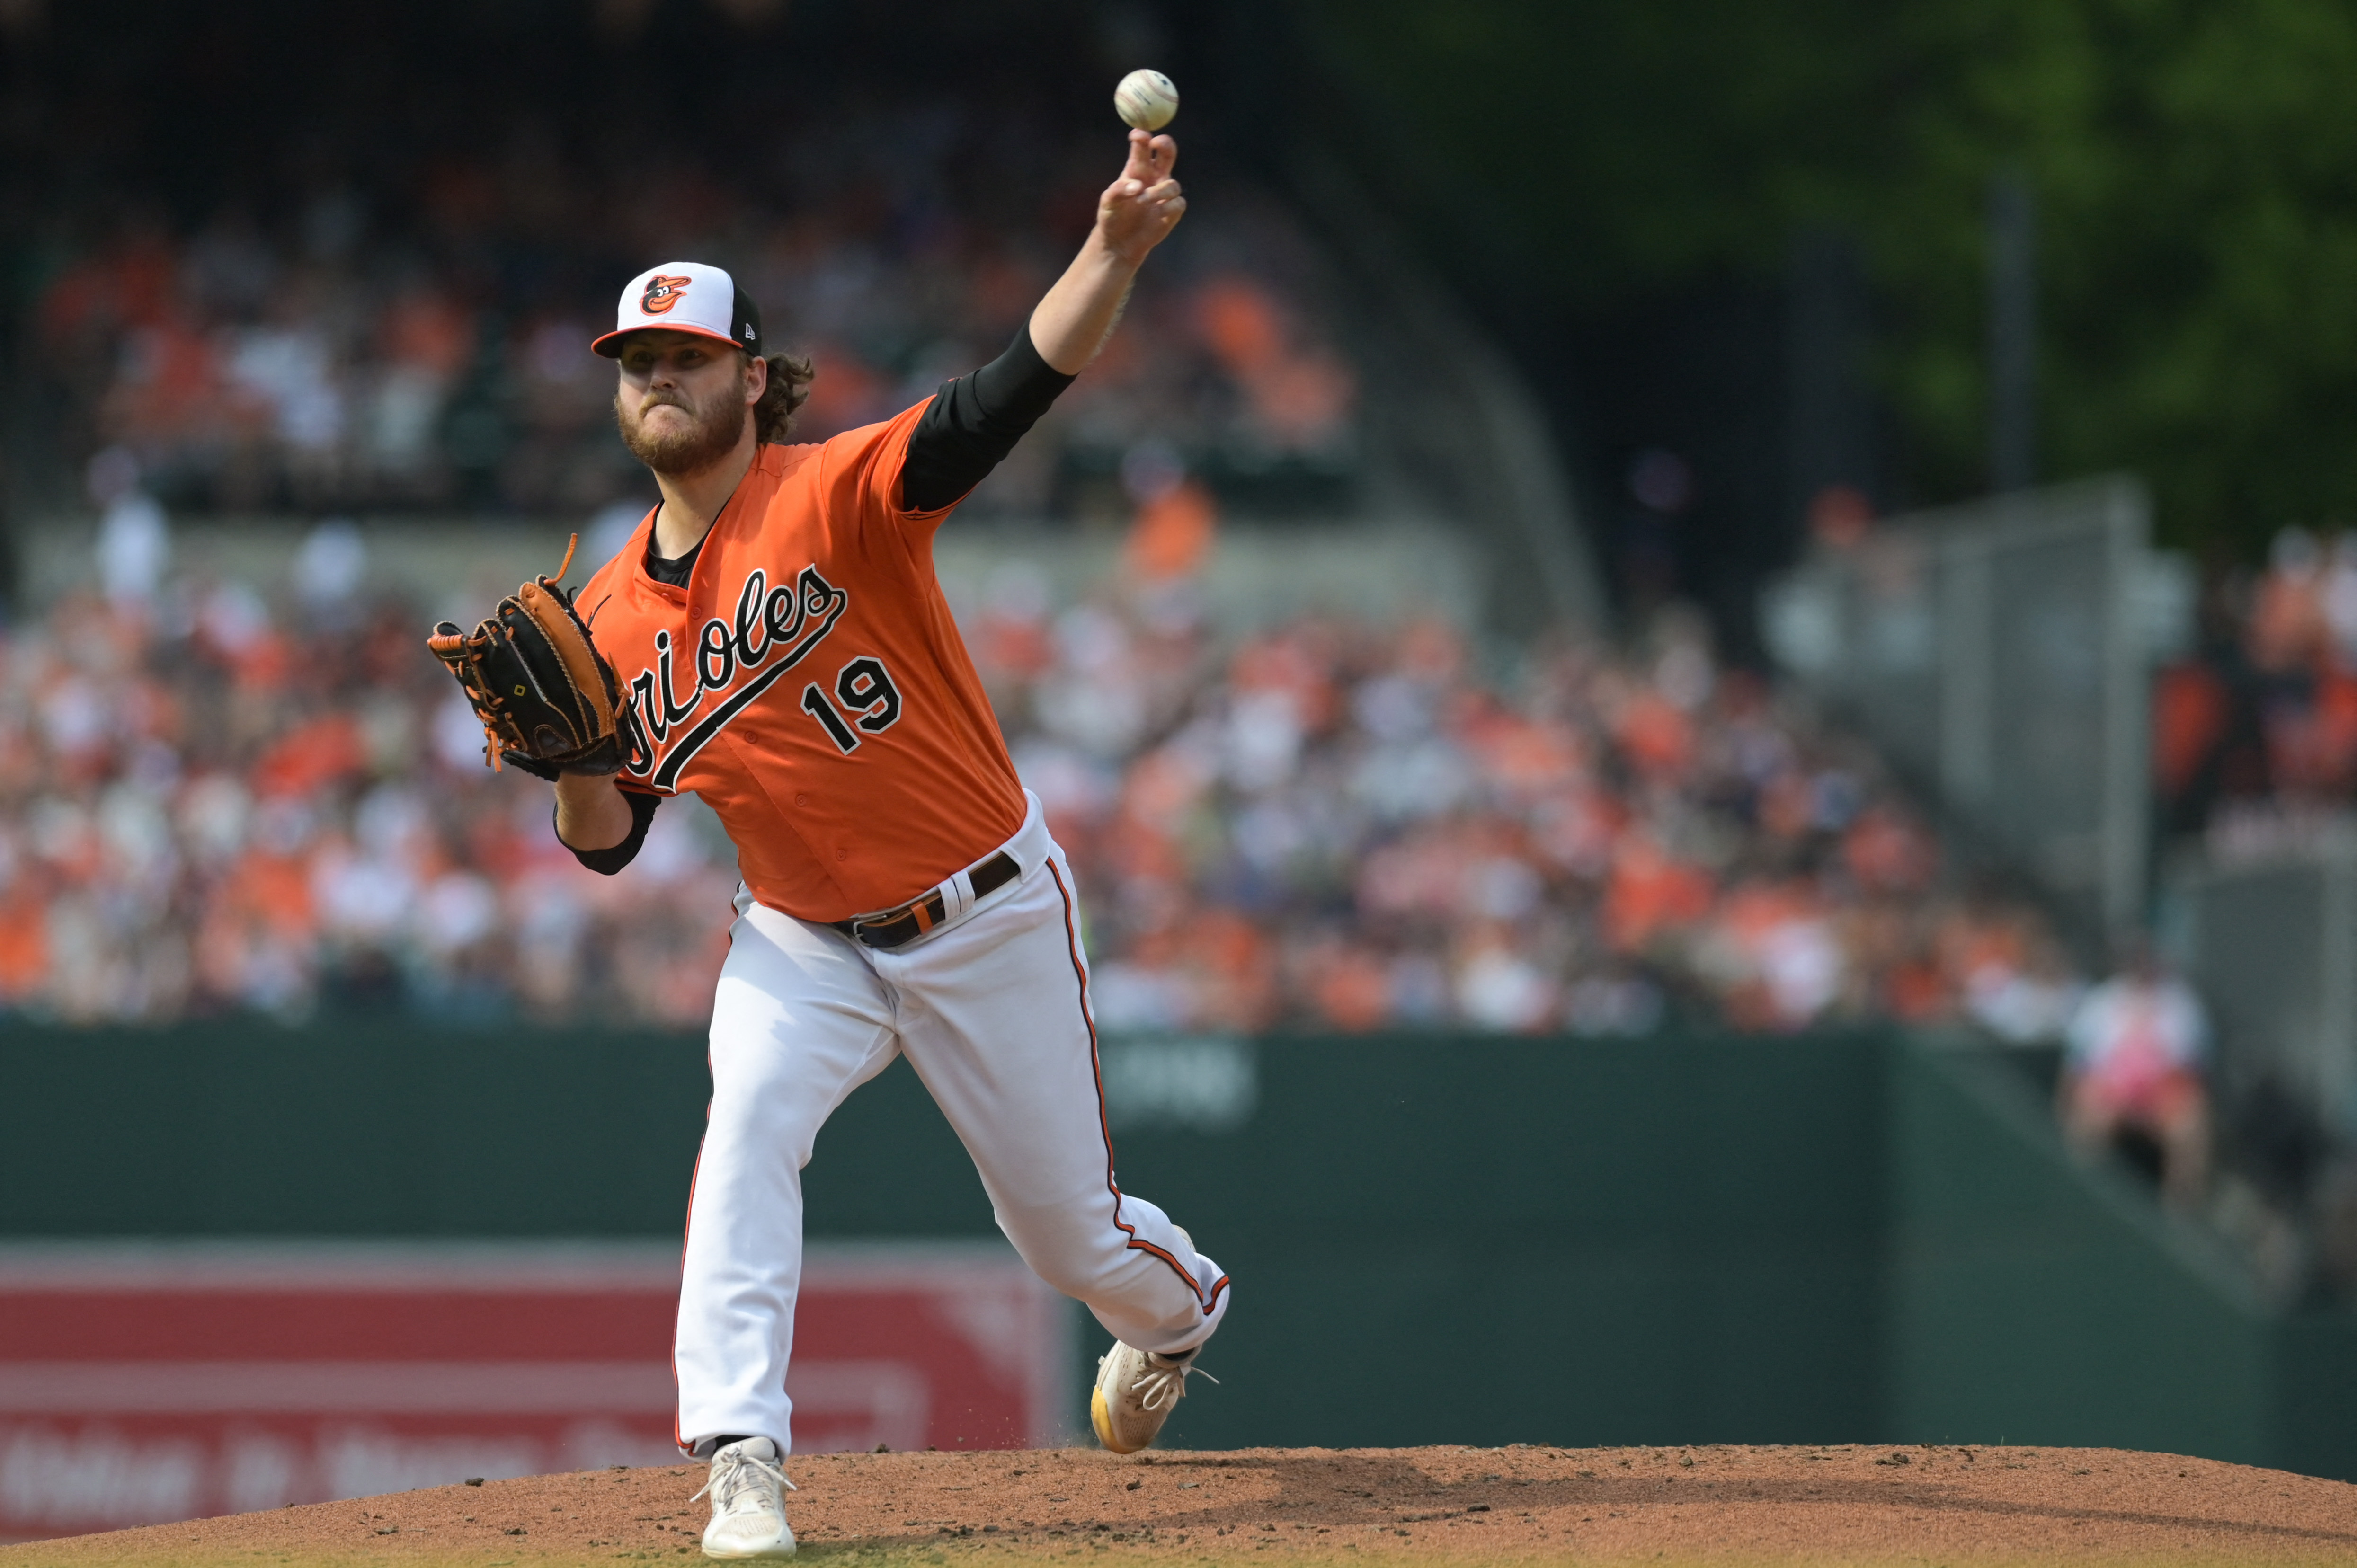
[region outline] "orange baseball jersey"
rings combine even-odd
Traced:
[[[715,810],[736,845],[746,886],[759,903],[803,919],[829,922],[899,906],[986,855],[1022,826],[1027,803],[995,718],[932,570],[931,536],[952,508],[915,513],[899,507],[900,472],[923,403],[888,422],[845,432],[820,445],[765,445],[705,539],[684,590],[652,579],[643,566],[653,512],[575,600],[623,689],[621,788],[666,795],[692,791]]]

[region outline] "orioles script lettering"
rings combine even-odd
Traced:
[[[849,592],[834,587],[811,564],[801,571],[792,585],[771,586],[765,570],[757,568],[743,581],[731,618],[706,618],[689,649],[676,649],[667,629],[654,636],[655,661],[629,681],[630,696],[619,718],[624,773],[667,792],[675,789],[680,772],[694,756],[778,679],[804,660],[830,633],[848,606]],[[724,694],[707,710],[706,699]]]

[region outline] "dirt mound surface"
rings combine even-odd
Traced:
[[[1520,1445],[1500,1449],[1172,1451],[1125,1458],[1089,1450],[796,1456],[791,1515],[806,1556],[944,1562],[952,1554],[1047,1560],[1103,1552],[1150,1562],[1281,1555],[1329,1559],[1792,1563],[2349,1563],[2357,1560],[2357,1486],[2210,1461],[2107,1450],[1857,1446],[1560,1449]],[[699,1558],[702,1466],[543,1476],[40,1542],[0,1550],[0,1568],[55,1563],[445,1563],[479,1564]]]

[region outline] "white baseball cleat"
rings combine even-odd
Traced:
[[[1178,1401],[1185,1396],[1185,1379],[1192,1369],[1193,1350],[1174,1357],[1139,1350],[1117,1339],[1110,1352],[1100,1360],[1100,1369],[1092,1395],[1092,1422],[1096,1435],[1104,1448],[1119,1454],[1134,1453],[1151,1445]]]
[[[795,1488],[783,1474],[778,1448],[772,1439],[756,1436],[739,1440],[717,1450],[711,1458],[708,1483],[688,1500],[712,1496],[713,1515],[702,1536],[703,1555],[709,1559],[785,1559],[795,1554],[796,1543],[784,1512],[783,1493]]]

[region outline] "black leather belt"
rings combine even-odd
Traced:
[[[897,908],[864,918],[831,922],[833,928],[873,949],[894,949],[934,929],[947,918],[944,901],[938,888]],[[976,899],[1017,878],[1020,867],[1011,855],[1002,851],[969,869],[968,875]]]

